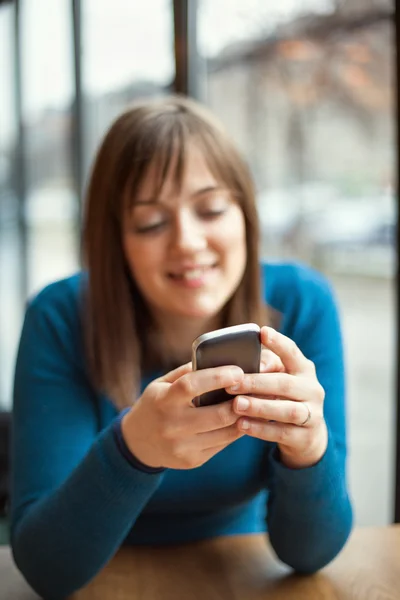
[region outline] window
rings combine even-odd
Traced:
[[[72,180],[71,106],[74,97],[71,13],[71,3],[67,0],[55,2],[51,0],[24,0],[21,5],[22,116],[25,135],[26,189],[25,215],[27,231],[27,257],[28,293],[32,294],[49,282],[72,273],[78,267],[77,221],[78,204]]]
[[[224,121],[249,161],[257,184],[259,210],[262,224],[264,256],[301,259],[326,273],[334,284],[342,312],[348,373],[350,464],[350,481],[358,524],[382,524],[392,521],[393,478],[395,317],[394,313],[395,231],[397,220],[395,195],[394,93],[392,75],[395,57],[393,3],[386,0],[287,0],[281,3],[200,0],[198,10],[199,88],[204,99]]]
[[[131,103],[139,97],[160,95],[170,91],[175,76],[174,59],[173,14],[171,0],[149,0],[145,2],[130,2],[126,0],[82,0],[82,22],[83,52],[82,57],[83,87],[85,98],[84,112],[85,128],[85,153],[90,163],[101,139],[113,120]]]
[[[19,210],[17,186],[16,159],[18,151],[18,127],[15,100],[14,74],[15,70],[14,55],[14,25],[15,19],[14,6],[7,5],[0,8],[0,176],[0,367],[0,409],[9,408],[11,401],[11,386],[15,355],[19,336],[23,305],[21,299],[22,270],[21,253],[21,239],[19,235]]]

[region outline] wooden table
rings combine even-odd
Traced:
[[[99,576],[81,592],[74,595],[73,600],[183,600],[382,600],[400,600],[400,525],[391,527],[359,529],[353,533],[348,543],[338,558],[322,571],[312,576],[302,576],[294,575],[274,558],[263,535],[228,537],[186,546],[163,548],[122,549]]]
[[[73,595],[72,600],[307,600],[400,600],[400,524],[392,527],[356,529],[339,557],[326,568],[313,576],[295,576],[274,557],[263,535],[228,537],[189,545],[164,548],[122,548],[102,572],[83,590]],[[0,600],[33,600],[38,597],[30,592],[13,566],[8,549],[0,549]]]

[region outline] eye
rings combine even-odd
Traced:
[[[225,201],[220,198],[210,198],[204,202],[200,203],[197,207],[197,213],[201,219],[210,220],[216,219],[226,213],[229,207],[229,203]]]
[[[201,196],[196,204],[196,212],[199,217],[205,220],[214,220],[224,215],[232,204],[232,198],[228,191],[223,189],[218,189],[201,195]]]
[[[159,232],[167,226],[170,220],[169,216],[164,212],[166,211],[160,209],[146,206],[137,206],[132,213],[130,221],[130,229],[132,233],[139,235],[154,234]]]
[[[199,213],[202,218],[207,220],[211,220],[223,215],[226,211],[226,207],[222,209],[212,209],[200,211]]]
[[[167,225],[167,221],[162,221],[156,223],[144,226],[138,226],[134,227],[134,232],[137,234],[141,235],[159,232],[160,231]]]

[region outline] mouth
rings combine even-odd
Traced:
[[[195,281],[201,279],[207,273],[215,269],[219,265],[216,263],[209,265],[201,265],[183,269],[178,271],[170,272],[168,273],[168,277],[174,280],[187,281]]]

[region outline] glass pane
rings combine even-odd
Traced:
[[[395,229],[397,221],[395,194],[395,129],[393,99],[394,41],[393,2],[386,0],[289,0],[279,3],[262,0],[218,2],[199,0],[198,17],[198,86],[205,100],[225,123],[249,161],[257,184],[259,209],[263,232],[263,256],[302,259],[328,275],[336,289],[343,317],[349,390],[350,481],[358,524],[379,524],[391,522],[393,514],[393,461],[395,390],[394,353],[395,316],[394,311]]]
[[[22,316],[23,300],[21,296],[21,263],[20,242],[18,220],[18,200],[16,190],[15,160],[17,139],[17,120],[15,110],[14,85],[14,6],[8,5],[0,8],[0,165],[0,409],[11,408],[11,392],[15,355],[20,329],[20,324]]]
[[[22,79],[23,118],[26,140],[27,186],[26,212],[28,243],[28,288],[30,293],[37,290],[50,281],[71,274],[78,267],[78,254],[76,229],[78,204],[73,185],[71,162],[71,107],[73,99],[73,64],[71,14],[71,3],[67,0],[22,0],[21,7]]]
[[[175,75],[173,37],[173,13],[171,0],[148,0],[144,2],[132,2],[128,0],[84,0],[82,4],[83,49],[82,62],[85,98],[85,136],[86,156],[91,160],[100,140],[110,123],[118,115],[137,97],[160,95],[171,87]]]

